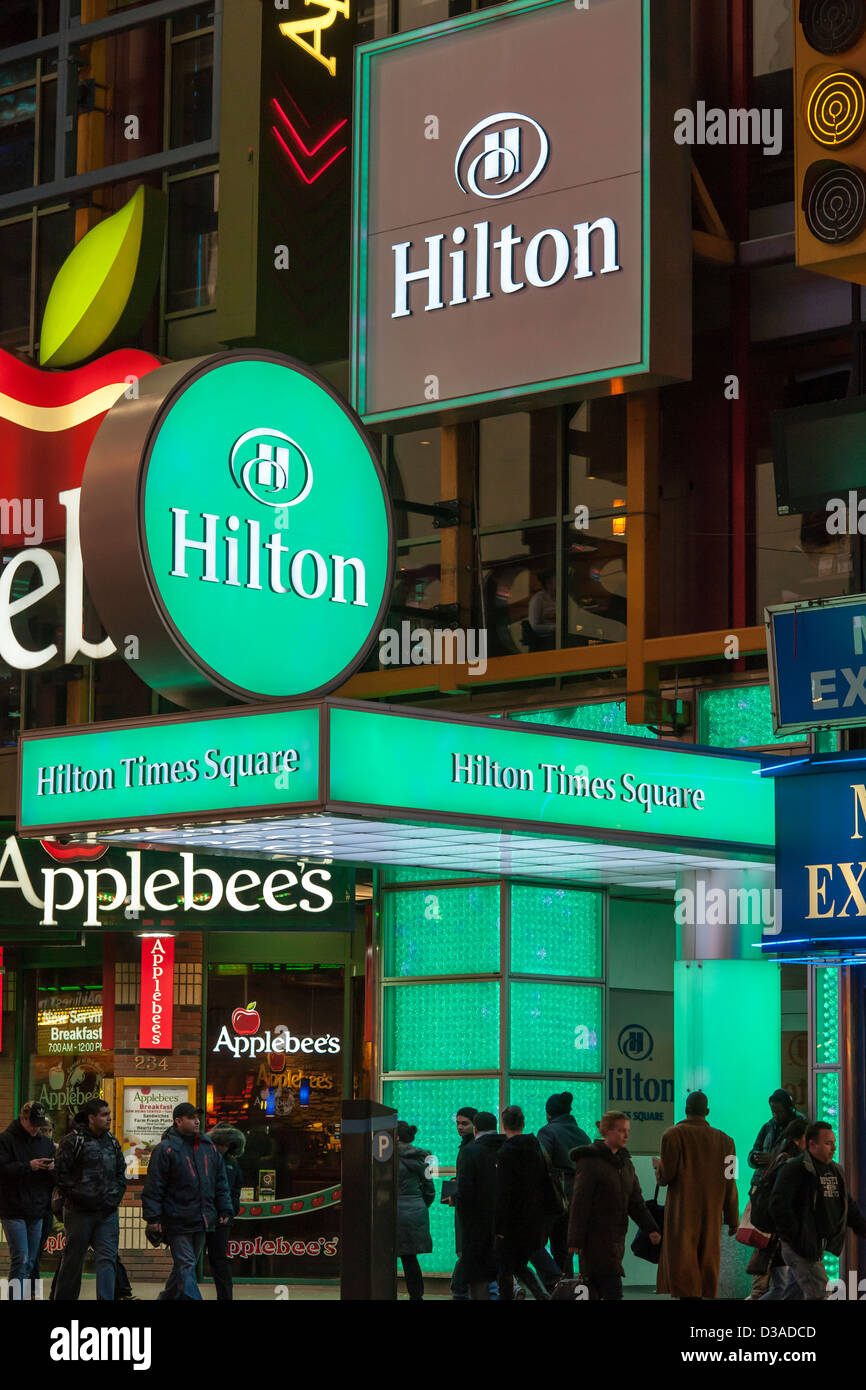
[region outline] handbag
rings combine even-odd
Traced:
[[[762,1232],[751,1223],[751,1202],[748,1202],[735,1236],[736,1240],[740,1243],[753,1248],[762,1249],[768,1245],[771,1239],[771,1233]]]
[[[651,1242],[649,1233],[639,1229],[631,1243],[631,1249],[635,1256],[655,1265],[659,1264],[661,1248],[661,1242],[655,1244]],[[664,1206],[658,1203],[659,1186],[657,1183],[653,1198],[646,1202],[647,1209],[655,1221],[658,1228],[663,1233],[664,1219]]]
[[[591,1287],[584,1275],[573,1278],[562,1277],[554,1287],[551,1293],[551,1301],[590,1301],[592,1297]]]

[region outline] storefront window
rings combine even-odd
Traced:
[[[207,1125],[229,1125],[242,1132],[246,1145],[238,1160],[243,1179],[241,1216],[234,1222],[231,1247],[235,1277],[338,1275],[339,1228],[340,1132],[344,1058],[342,969],[303,969],[290,966],[216,965],[209,966],[206,1086]]]
[[[30,976],[26,1023],[29,1056],[28,1099],[40,1101],[53,1121],[55,1142],[70,1130],[75,1115],[86,1102],[102,1095],[104,1079],[113,1074],[113,1052],[102,1050],[102,988],[98,967],[39,969]]]
[[[0,347],[8,351],[28,347],[30,331],[30,294],[32,247],[32,219],[29,217],[0,225],[0,264],[5,268],[0,283]]]
[[[172,148],[207,141],[211,135],[213,99],[213,35],[205,35],[172,45],[171,70],[171,120],[170,143]]]

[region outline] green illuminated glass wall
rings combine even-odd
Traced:
[[[455,1260],[453,1211],[438,1202],[438,1180],[454,1174],[459,1139],[455,1127],[456,1110],[469,1105],[498,1115],[507,1103],[522,1105],[530,1132],[545,1124],[545,1101],[555,1091],[570,1090],[577,1123],[590,1133],[604,1109],[605,894],[555,886],[475,880],[455,882],[453,875],[430,880],[428,871],[388,870],[381,895],[382,1009],[382,1100],[418,1129],[415,1143],[433,1154],[429,1167],[437,1184],[437,1199],[429,1211],[434,1252],[420,1259],[426,1271],[449,1272]]]

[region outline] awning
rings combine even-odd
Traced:
[[[233,709],[23,735],[20,756],[19,832],[23,835],[60,836],[149,846],[375,865],[394,865],[566,881],[672,887],[677,873],[700,867],[743,868],[773,863],[773,787],[760,776],[762,759],[679,744],[594,735],[502,719],[328,700],[314,704]]]

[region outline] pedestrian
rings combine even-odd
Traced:
[[[839,1256],[843,1248],[846,1230],[849,1226],[862,1238],[866,1238],[866,1219],[848,1191],[843,1169],[832,1160],[835,1152],[835,1132],[826,1121],[809,1124],[805,1133],[806,1147],[803,1153],[789,1159],[781,1169],[775,1182],[769,1204],[770,1215],[781,1244],[781,1256],[788,1269],[787,1282],[778,1297],[789,1300],[799,1297],[809,1302],[826,1299],[828,1279],[823,1262],[824,1251]]]
[[[61,1141],[57,1159],[57,1182],[63,1201],[63,1219],[66,1241],[54,1286],[54,1301],[78,1301],[83,1267],[88,1247],[92,1245],[95,1257],[97,1300],[114,1301],[119,1239],[119,1207],[127,1186],[125,1159],[119,1143],[111,1133],[111,1109],[104,1100],[94,1099],[87,1102],[75,1117],[72,1129]]]
[[[573,1148],[570,1154],[574,1169],[567,1238],[570,1251],[579,1255],[579,1267],[592,1295],[605,1302],[622,1300],[623,1262],[629,1217],[648,1234],[652,1243],[658,1245],[661,1239],[657,1224],[645,1204],[637,1175],[627,1148],[630,1126],[629,1117],[622,1112],[608,1111],[597,1123],[600,1136],[594,1143]]]
[[[771,1236],[769,1244],[762,1249],[756,1249],[749,1263],[750,1272],[754,1272],[753,1287],[749,1300],[763,1299],[778,1300],[787,1281],[788,1271],[781,1254],[779,1237],[773,1230],[773,1219],[770,1213],[769,1205],[776,1179],[783,1164],[789,1159],[805,1151],[808,1122],[802,1117],[791,1122],[782,1135],[782,1140],[769,1166],[762,1171],[751,1197],[751,1220],[755,1227]],[[799,1290],[790,1296],[798,1299],[802,1296]]]
[[[219,1125],[210,1131],[208,1136],[222,1156],[225,1167],[233,1213],[236,1217],[240,1209],[240,1194],[243,1178],[237,1159],[245,1150],[245,1137],[242,1131],[227,1125]],[[207,1231],[205,1242],[218,1301],[233,1301],[233,1288],[231,1260],[228,1253],[228,1244],[232,1226],[230,1221]]]
[[[56,1218],[50,1206],[44,1217],[36,1258],[31,1269],[30,1278],[34,1286],[40,1278],[41,1261],[45,1251],[45,1245],[54,1228]],[[43,1122],[39,1128],[39,1134],[51,1140],[56,1164],[57,1154],[60,1145],[53,1141],[53,1120],[46,1114]]]
[[[506,1137],[497,1133],[496,1117],[490,1112],[478,1111],[473,1120],[473,1142],[462,1147],[458,1156],[456,1204],[461,1230],[461,1267],[472,1301],[489,1301],[498,1293],[495,1284],[498,1268],[495,1237],[496,1175],[497,1157]]]
[[[9,1296],[23,1298],[39,1259],[44,1224],[50,1213],[51,1195],[54,1183],[55,1152],[52,1140],[39,1131],[46,1122],[45,1112],[37,1102],[28,1102],[22,1106],[18,1116],[0,1135],[0,1221],[9,1250]]]
[[[667,1129],[662,1136],[660,1159],[654,1161],[658,1183],[669,1188],[665,1208],[664,1229],[656,1291],[682,1299],[716,1299],[721,1255],[721,1227],[723,1217],[731,1236],[735,1235],[739,1220],[738,1198],[734,1176],[736,1169],[734,1140],[708,1123],[709,1104],[705,1093],[696,1090],[686,1098],[686,1119]]]
[[[451,1185],[452,1191],[449,1195],[442,1195],[442,1202],[454,1208],[455,1231],[455,1246],[457,1257],[450,1284],[451,1298],[456,1301],[469,1301],[470,1291],[462,1260],[462,1237],[460,1216],[456,1201],[456,1177]],[[461,1153],[466,1146],[474,1141],[474,1119],[478,1112],[474,1107],[463,1107],[456,1112],[455,1123],[460,1140],[455,1164],[459,1167]]]
[[[196,1264],[203,1248],[207,1232],[230,1222],[234,1214],[224,1160],[208,1136],[200,1134],[200,1111],[188,1101],[174,1106],[171,1125],[164,1133],[150,1156],[142,1196],[142,1210],[149,1239],[163,1239],[169,1245],[173,1266],[164,1289],[157,1297],[161,1300],[202,1300],[196,1277]]]
[[[538,1139],[548,1158],[554,1182],[563,1195],[563,1212],[555,1217],[551,1227],[549,1241],[552,1258],[564,1276],[570,1278],[573,1272],[573,1258],[569,1250],[568,1228],[575,1167],[570,1155],[573,1150],[592,1145],[591,1138],[578,1125],[571,1111],[573,1100],[572,1092],[551,1094],[546,1103],[547,1124],[538,1131]]]
[[[779,1088],[768,1098],[772,1117],[760,1129],[748,1158],[749,1166],[755,1171],[750,1188],[750,1196],[754,1192],[763,1172],[770,1164],[781,1142],[784,1130],[795,1120],[806,1118],[796,1110],[792,1094],[786,1090]]]
[[[551,1221],[561,1208],[555,1193],[547,1162],[535,1135],[525,1133],[525,1116],[520,1107],[513,1105],[504,1109],[501,1118],[505,1141],[499,1150],[496,1172],[495,1228],[499,1271],[499,1297],[509,1302],[514,1296],[514,1277],[518,1279],[538,1301],[546,1301],[551,1297],[529,1264],[532,1254],[544,1246]]]
[[[433,1248],[430,1230],[429,1209],[435,1197],[435,1187],[429,1175],[430,1152],[413,1146],[417,1128],[399,1120],[397,1126],[399,1165],[397,1214],[398,1230],[398,1254],[401,1261],[408,1294],[411,1301],[422,1301],[424,1292],[423,1278],[418,1257],[420,1253],[431,1253]]]

